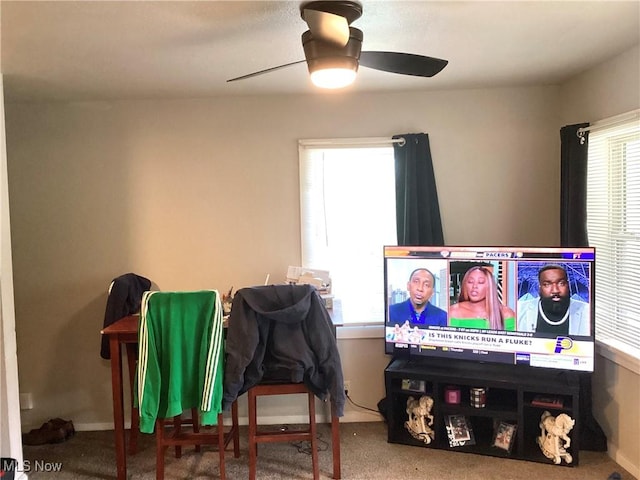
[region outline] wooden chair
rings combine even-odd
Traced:
[[[248,405],[249,427],[248,443],[249,457],[249,480],[255,480],[257,471],[257,449],[259,443],[299,441],[309,441],[311,445],[311,451],[313,475],[314,480],[319,480],[319,468],[317,448],[317,434],[315,400],[314,394],[302,383],[267,383],[258,384],[248,390]],[[293,394],[306,394],[308,402],[309,421],[306,428],[294,431],[284,430],[264,430],[258,431],[257,414],[257,401],[259,396],[284,395],[291,395]],[[340,439],[339,420],[332,410],[331,421],[332,441],[333,478],[337,480],[341,478]]]
[[[142,301],[139,337],[137,377],[140,431],[149,433],[155,430],[156,440],[156,479],[164,479],[164,462],[166,449],[173,445],[177,458],[181,456],[183,446],[192,445],[199,451],[201,445],[209,444],[217,447],[219,454],[220,479],[226,479],[224,451],[233,438],[234,456],[239,457],[239,440],[237,402],[232,403],[231,414],[231,424],[227,429],[221,412],[224,352],[224,346],[220,298],[216,291],[194,292],[145,292]],[[182,419],[182,412],[191,410],[191,420]],[[216,427],[201,427],[201,423]],[[189,423],[192,428],[182,428]]]
[[[222,413],[218,414],[217,425],[212,431],[207,427],[202,427],[205,431],[200,430],[198,409],[191,409],[192,418],[187,422],[180,416],[176,416],[170,421],[163,419],[156,420],[155,432],[156,440],[156,480],[164,479],[165,458],[166,450],[173,445],[176,458],[180,458],[182,454],[181,446],[195,446],[195,451],[200,453],[202,445],[216,445],[219,453],[220,476],[221,480],[225,480],[226,476],[225,461],[225,451],[229,443],[233,440],[235,458],[239,458],[239,439],[237,402],[232,403],[231,424],[227,429],[224,425],[224,418]],[[186,431],[182,428],[186,425],[191,425],[192,431]]]
[[[137,453],[139,426],[139,412],[133,394],[134,390],[137,365],[137,344],[126,343],[126,350],[131,396],[131,425],[129,435],[128,454],[133,455]],[[232,406],[232,425],[234,429],[233,435],[234,443],[234,455],[237,459],[239,455],[238,414],[236,401]],[[164,420],[164,426],[175,425],[178,421],[183,425],[193,425],[192,418],[198,418],[197,409],[191,409],[191,419],[184,419],[180,416]],[[175,458],[181,458],[181,445],[175,445]],[[195,450],[200,452],[200,445],[196,445]],[[225,444],[228,445],[228,438]]]
[[[340,479],[340,447],[338,411],[343,402],[341,363],[337,346],[335,328],[323,302],[314,287],[307,285],[267,285],[240,289],[234,298],[229,323],[227,341],[228,349],[228,362],[226,367],[231,374],[225,382],[225,395],[232,399],[241,391],[246,391],[248,395],[249,432],[248,437],[249,463],[249,480],[255,480],[257,468],[257,451],[259,443],[307,441],[311,444],[311,456],[314,480],[319,480],[315,395],[305,384],[312,377],[306,378],[307,370],[318,369],[320,377],[324,377],[329,385],[326,393],[332,392],[337,397],[331,398],[333,473],[333,479]],[[258,428],[258,396],[307,395],[309,420],[306,427],[300,430]],[[237,372],[244,372],[244,379],[237,380]],[[290,347],[298,343],[301,349]],[[258,379],[256,371],[261,372]]]

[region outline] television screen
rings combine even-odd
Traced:
[[[594,248],[453,247],[449,246],[425,247],[384,246],[385,307],[385,350],[387,354],[415,357],[437,357],[592,372],[594,363],[594,305],[593,296],[595,253]]]

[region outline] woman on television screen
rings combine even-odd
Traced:
[[[457,327],[515,331],[515,312],[509,307],[501,303],[499,298],[495,280],[490,270],[482,266],[475,266],[466,271],[462,280],[458,302],[450,306],[449,313],[449,326]]]

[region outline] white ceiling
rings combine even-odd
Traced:
[[[1,58],[6,100],[87,100],[145,98],[173,98],[276,93],[319,93],[310,83],[304,63],[242,81],[226,83],[227,79],[278,65],[304,59],[300,38],[306,26],[299,13],[300,1],[268,1],[0,1],[1,28]],[[363,50],[388,50],[432,56],[449,60],[449,65],[434,78],[420,78],[381,72],[361,67],[351,91],[442,89],[543,84],[556,84],[640,43],[640,1],[364,1],[363,16],[352,25],[364,31]]]

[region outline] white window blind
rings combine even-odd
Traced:
[[[589,135],[587,199],[587,226],[590,245],[596,247],[596,284],[595,288],[596,308],[596,336],[597,340],[640,359],[640,297],[637,292],[640,285],[640,123],[636,115],[632,120],[606,127],[592,129]]]
[[[395,181],[393,147],[389,141],[382,145],[352,145],[335,140],[329,145],[304,145],[302,140],[299,150],[302,257],[302,267],[329,270],[332,281],[332,292],[342,311],[342,323],[352,325],[381,324],[384,317],[383,246],[396,244],[395,195]]]

